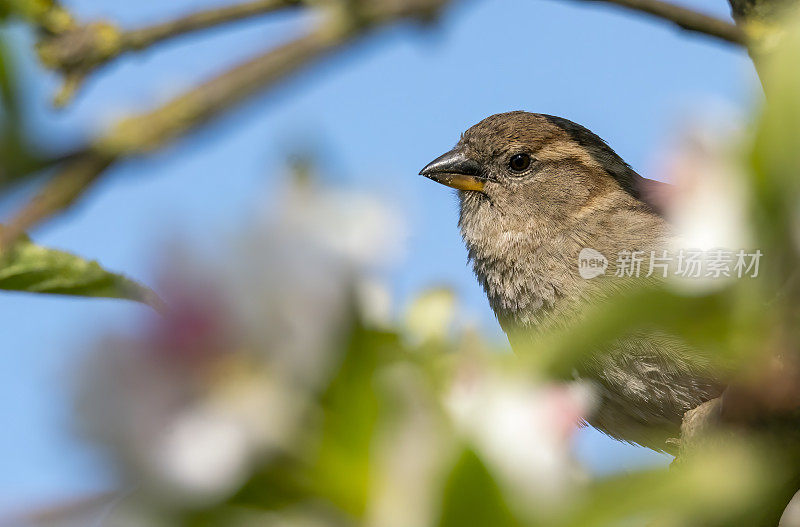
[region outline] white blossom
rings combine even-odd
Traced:
[[[565,385],[540,385],[511,376],[472,372],[455,384],[447,400],[447,406],[455,422],[466,437],[472,440],[510,487],[525,495],[527,500],[553,504],[576,482],[579,471],[571,452],[569,440],[582,418],[587,415],[593,404],[592,394],[588,385],[577,383]]]
[[[740,127],[729,119],[722,121],[717,118],[713,127],[709,123],[695,124],[682,134],[677,144],[668,154],[663,177],[674,185],[666,204],[666,211],[675,229],[675,237],[669,252],[675,256],[678,267],[669,283],[685,292],[702,292],[726,286],[725,273],[714,271],[709,276],[703,269],[707,264],[704,257],[692,259],[688,251],[694,251],[704,256],[710,251],[721,249],[734,250],[751,246],[752,234],[746,217],[748,206],[745,188],[745,177],[738,162],[733,147],[742,141]],[[679,258],[682,250],[685,259]]]
[[[123,480],[139,486],[141,494],[156,502],[209,503],[226,498],[245,482],[253,469],[276,452],[291,451],[314,409],[314,398],[339,363],[344,329],[350,327],[349,318],[357,309],[381,311],[373,321],[388,319],[390,301],[380,287],[372,287],[364,302],[358,302],[359,286],[364,293],[370,276],[365,271],[397,253],[394,233],[403,231],[394,216],[368,196],[294,186],[277,202],[275,212],[239,243],[220,248],[220,263],[195,261],[187,252],[171,260],[173,266],[165,274],[165,296],[171,308],[166,316],[144,329],[136,338],[114,338],[99,342],[83,368],[79,396],[83,433],[108,449]]]

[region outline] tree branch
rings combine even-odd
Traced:
[[[797,5],[797,0],[729,0],[733,17],[738,23],[746,21],[775,22],[780,20],[789,10]]]
[[[684,7],[660,0],[578,0],[584,2],[594,2],[611,4],[646,14],[672,23],[685,30],[700,33],[730,43],[743,46],[747,45],[747,39],[745,33],[736,25],[725,20]]]
[[[774,55],[776,50],[780,48],[785,36],[785,25],[788,21],[795,20],[791,13],[800,5],[797,0],[728,0],[732,15],[738,27],[747,33],[750,41],[749,52],[766,95],[770,96],[769,76],[765,76],[766,65]]]
[[[379,26],[406,18],[428,18],[447,4],[448,0],[365,0],[361,2],[349,2],[330,12],[328,16],[314,31],[238,65],[218,76],[176,97],[154,110],[123,120],[70,159],[56,175],[9,222],[0,237],[0,251],[36,225],[70,206],[115,163],[125,158],[158,149],[187,134],[254,94],[274,86],[278,81],[328,54],[341,49]]]
[[[46,34],[52,35],[64,32],[75,27],[75,22],[71,14],[62,6],[58,0],[39,0],[35,2],[24,0],[4,0],[6,9],[10,9],[10,12],[33,25],[40,31]]]

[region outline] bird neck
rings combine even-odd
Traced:
[[[471,213],[462,209],[459,225],[473,269],[488,298],[490,304],[505,329],[512,326],[535,327],[556,307],[560,299],[575,289],[570,264],[576,261],[577,255],[580,250],[575,239],[566,232],[558,232],[551,227],[531,221],[523,225],[510,221],[501,215]]]

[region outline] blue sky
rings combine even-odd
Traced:
[[[463,130],[491,113],[520,109],[564,116],[592,128],[645,176],[654,169],[657,154],[683,120],[710,106],[721,105],[745,112],[759,91],[745,52],[605,5],[557,0],[486,0],[455,2],[438,23],[424,27],[406,25],[387,29],[318,67],[302,73],[189,138],[152,157],[119,165],[73,212],[33,233],[38,242],[77,253],[146,282],[154,282],[160,250],[171,240],[182,239],[202,252],[212,253],[224,238],[248,223],[285,170],[286,155],[302,146],[316,153],[319,168],[329,182],[369,189],[388,197],[409,217],[408,257],[389,276],[399,302],[428,285],[449,284],[457,290],[466,309],[495,337],[501,334],[469,267],[456,227],[456,201],[452,192],[416,175],[421,167],[453,145]],[[70,373],[81,354],[104,327],[124,329],[146,316],[145,309],[128,302],[0,294],[0,423],[0,511],[103,489],[108,480],[98,459],[75,439],[70,429]],[[58,79],[33,65],[32,38],[22,27],[13,29],[34,133],[55,144],[72,144],[92,135],[121,113],[146,108],[237,61],[296,34],[308,23],[301,16],[286,14],[242,23],[169,42],[144,53],[127,56],[92,77],[73,107],[57,113],[47,105]],[[110,17],[128,28],[223,1],[207,0],[63,0],[82,18]],[[624,470],[643,463],[664,462],[657,454],[612,441],[589,429],[579,434],[579,456],[595,471]],[[726,1],[686,0],[686,4],[727,17]]]

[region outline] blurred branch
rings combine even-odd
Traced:
[[[796,424],[800,418],[800,359],[793,353],[773,353],[759,356],[758,362],[748,367],[745,375],[731,381],[721,396],[706,402],[694,409],[690,410],[684,415],[681,430],[681,453],[691,449],[710,433],[718,432],[724,427],[735,427],[741,430],[754,429],[776,429],[789,423],[793,435],[797,433]]]
[[[765,64],[779,47],[785,33],[785,22],[793,19],[791,10],[799,5],[797,0],[729,0],[733,17],[738,27],[747,34],[751,42],[749,51],[765,91],[769,96],[769,90],[765,83],[764,74]]]
[[[182,35],[189,32],[210,28],[222,24],[276,11],[284,8],[300,6],[304,2],[300,0],[256,0],[254,1],[197,12],[163,23],[140,29],[125,31],[121,36],[121,47],[123,51],[142,49],[160,41]]]
[[[26,0],[4,0],[0,5],[0,10],[7,14],[13,14],[22,18],[37,27],[38,29],[46,34],[53,35],[66,31],[75,27],[76,23],[71,14],[62,6],[58,0],[38,0],[34,1]]]
[[[96,179],[113,162],[113,158],[100,156],[88,151],[79,154],[73,159],[66,162],[57,175],[52,178],[0,233],[0,253],[23,235],[27,229],[59,211],[71,205]]]
[[[174,98],[156,109],[123,120],[72,158],[8,224],[0,239],[0,248],[12,243],[23,233],[44,220],[69,207],[111,166],[122,159],[157,149],[183,136],[256,93],[274,86],[278,81],[327,54],[340,49],[379,26],[406,18],[428,19],[446,4],[448,0],[383,0],[347,2],[330,11],[324,21],[314,30],[307,34],[236,66],[216,77]]]
[[[776,21],[791,7],[797,4],[797,0],[729,0],[733,16],[737,23],[745,21],[758,21],[763,22]]]
[[[777,525],[785,508],[800,486],[800,454],[797,425],[800,413],[800,364],[794,354],[788,354],[783,360],[772,359],[755,377],[731,383],[720,397],[708,401],[685,413],[681,428],[680,448],[674,464],[681,464],[705,447],[715,448],[736,437],[747,437],[764,443],[766,449],[780,453],[787,469],[785,474],[780,474],[774,484],[773,492],[768,495],[759,508],[757,517],[743,521],[742,525],[767,526]]]
[[[80,522],[93,523],[96,516],[99,517],[104,510],[123,496],[117,492],[107,492],[70,500],[19,514],[15,514],[10,517],[0,517],[0,527],[10,527],[22,525],[36,526],[51,525],[67,525],[68,523],[76,525]]]
[[[590,2],[607,3],[643,13],[672,23],[683,29],[704,34],[729,43],[745,46],[747,42],[745,33],[734,24],[719,18],[692,10],[688,8],[659,0],[579,0],[583,2]]]
[[[189,33],[256,16],[271,13],[284,8],[302,6],[303,0],[255,0],[248,2],[200,11],[169,21],[138,29],[121,30],[109,22],[95,22],[83,25],[73,25],[64,31],[53,33],[41,40],[37,47],[43,64],[64,74],[64,84],[55,98],[55,104],[63,105],[68,102],[90,72],[125,53],[144,49],[162,41]]]
[[[715,432],[719,431],[722,407],[722,396],[705,402],[699,406],[686,412],[684,415],[681,427],[681,435],[679,443],[679,453],[676,458],[676,462],[680,462],[687,454],[702,445],[705,440]]]

